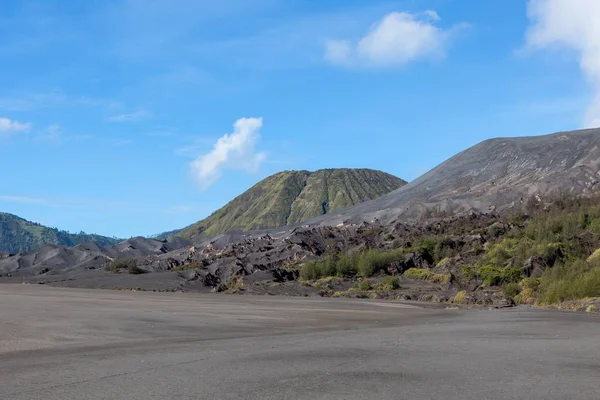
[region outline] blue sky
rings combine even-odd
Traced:
[[[201,219],[266,176],[282,170],[339,167],[363,167],[381,169],[410,181],[460,150],[491,137],[533,135],[600,125],[600,33],[595,22],[600,18],[600,4],[595,0],[533,0],[529,1],[455,0],[368,1],[234,0],[120,0],[87,2],[60,0],[3,0],[0,5],[0,164],[5,176],[0,191],[0,210],[63,229],[123,237],[151,234],[182,227]]]

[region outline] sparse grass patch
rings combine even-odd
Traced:
[[[514,300],[516,304],[524,304],[531,305],[535,304],[537,300],[535,291],[531,288],[524,288],[520,293],[513,297],[513,301]]]
[[[597,313],[599,312],[597,307],[594,305],[590,305],[586,308],[586,312],[591,313]]]
[[[459,291],[455,296],[450,299],[451,304],[452,303],[459,304],[467,304],[468,300],[468,297],[466,291],[462,290],[464,291]]]
[[[428,281],[432,283],[441,284],[447,284],[450,279],[450,275],[442,274],[437,274],[425,269],[412,268],[406,271],[405,271],[403,275],[409,278],[413,279],[424,280]]]
[[[449,261],[450,260],[449,257],[443,257],[436,265],[436,267],[441,267],[446,265]]]

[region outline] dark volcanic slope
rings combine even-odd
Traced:
[[[393,192],[371,201],[317,218],[306,223],[334,225],[344,222],[357,222],[377,218],[384,222],[401,217],[405,219],[420,216],[425,210],[438,208],[442,211],[462,212],[470,210],[485,211],[492,209],[500,210],[520,203],[533,196],[547,197],[561,191],[579,194],[597,190],[600,179],[600,128],[532,137],[502,138],[487,140],[456,155],[414,181]]]
[[[109,261],[116,258],[141,259],[150,256],[165,254],[189,245],[187,241],[176,237],[173,241],[163,241],[138,237],[123,241],[115,245],[105,247],[101,247],[93,243],[83,244],[71,247],[47,245],[35,251],[4,258],[0,258],[0,276],[24,277],[40,275],[51,276],[61,274],[67,279],[75,277],[82,272],[94,270],[102,270]]]
[[[346,207],[379,197],[404,185],[405,181],[384,172],[366,169],[325,169],[314,172],[302,171],[286,171],[268,177],[205,219],[181,231],[178,235],[187,239],[198,239],[201,235],[205,237],[213,237],[223,233],[234,231],[247,231],[280,227],[300,222]]]
[[[92,242],[102,246],[110,245],[118,242],[119,240],[98,235],[81,233],[79,234],[74,234],[48,227],[32,222],[11,214],[4,213],[0,213],[0,252],[17,253],[30,251],[41,247],[48,244],[53,245],[72,246],[84,243]]]

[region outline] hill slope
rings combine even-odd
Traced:
[[[382,222],[390,222],[398,218],[407,219],[421,216],[427,210],[434,210],[453,212],[502,210],[510,207],[522,205],[535,195],[542,200],[560,193],[585,194],[600,190],[600,129],[590,129],[530,137],[499,138],[487,140],[457,154],[417,179],[395,191],[371,201],[306,222],[313,224],[336,225],[342,222],[360,222],[377,218]]]
[[[81,233],[79,234],[73,234],[44,226],[39,224],[28,221],[15,215],[4,213],[0,213],[0,252],[17,253],[30,251],[49,244],[54,245],[74,246],[79,244],[88,243],[95,243],[101,246],[111,245],[118,242],[118,240],[98,235]]]
[[[275,228],[301,222],[332,211],[373,199],[403,186],[406,182],[392,175],[379,171],[364,169],[326,169],[314,172],[302,171],[286,171],[268,177],[205,219],[181,231],[178,235],[187,239],[195,239],[201,235],[209,237],[232,231],[247,231],[259,229]]]

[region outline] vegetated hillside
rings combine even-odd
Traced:
[[[414,182],[388,195],[285,229],[226,234],[203,241],[173,243],[143,240],[121,243],[109,252],[89,251],[83,264],[74,252],[78,248],[45,249],[22,256],[0,258],[0,280],[93,287],[140,288],[144,290],[211,290],[241,293],[367,297],[488,305],[502,307],[518,303],[559,304],[578,309],[597,310],[600,306],[600,215],[598,183],[600,175],[600,129],[528,138],[496,139],[484,142],[453,157]],[[289,203],[284,221],[288,222],[300,193],[293,195],[307,176],[282,173],[266,180],[267,184],[238,198],[240,217],[253,208],[255,198],[286,198]],[[105,271],[106,258],[126,258]],[[281,209],[275,201],[263,205],[274,212]],[[213,215],[215,222],[223,222],[230,213]],[[269,216],[260,214],[261,208],[254,212],[266,221]],[[402,218],[421,215],[418,219]]]
[[[181,231],[178,235],[187,239],[196,239],[201,236],[212,237],[229,231],[247,231],[270,228],[275,228],[301,222],[332,211],[373,199],[403,186],[406,182],[392,175],[379,171],[367,169],[325,169],[314,172],[304,171],[286,171],[268,177],[205,219]]]
[[[48,244],[56,245],[71,246],[86,243],[95,243],[100,246],[110,245],[118,242],[118,239],[110,238],[98,235],[81,233],[77,234],[70,233],[31,222],[14,215],[5,213],[0,213],[0,252],[17,253],[30,251],[41,247]]]
[[[592,193],[600,187],[600,128],[539,136],[489,139],[457,154],[422,176],[397,190],[374,200],[315,219],[309,223],[333,226],[343,222],[369,221],[376,218],[385,223],[400,219],[417,218],[430,211],[455,213],[469,211],[483,212],[504,209],[519,205],[528,197],[535,195],[546,198],[560,191],[576,194]]]

